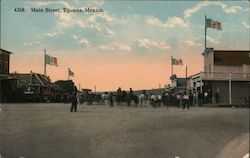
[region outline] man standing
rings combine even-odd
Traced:
[[[72,102],[71,108],[71,112],[75,111],[76,113],[77,111],[77,100],[76,93],[74,90],[71,96],[71,104]]]
[[[110,103],[110,107],[113,107],[113,93],[111,92],[109,97]]]
[[[185,92],[184,96],[183,97],[184,102],[183,107],[183,109],[185,109],[187,105],[188,110],[189,108],[189,95]]]
[[[200,107],[203,103],[203,96],[201,92],[199,90],[198,95],[198,99],[199,105]]]

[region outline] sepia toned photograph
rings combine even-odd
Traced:
[[[210,0],[206,1],[196,0],[90,0],[0,0],[1,23],[0,42],[0,158],[249,158],[250,98],[250,4],[249,0]]]

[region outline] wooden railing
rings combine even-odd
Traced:
[[[203,72],[201,73],[202,79],[209,80],[225,80],[246,81],[250,81],[250,73],[222,73],[224,72],[220,73],[216,72],[217,73],[213,72]]]

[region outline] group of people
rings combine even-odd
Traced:
[[[114,107],[114,103],[116,100],[117,105],[120,106],[124,101],[129,107],[132,100],[136,105],[140,102],[141,106],[146,105],[148,100],[150,104],[150,105],[155,108],[163,106],[168,107],[166,106],[182,107],[183,109],[187,108],[188,109],[195,104],[199,105],[200,106],[203,104],[210,103],[212,102],[211,91],[204,91],[202,94],[200,91],[194,92],[190,91],[180,92],[177,93],[173,91],[169,91],[169,92],[164,91],[163,90],[161,94],[147,94],[145,90],[138,96],[134,94],[134,93],[131,87],[127,93],[126,91],[122,91],[120,87],[119,86],[116,93],[110,92],[111,93],[106,92],[103,94],[108,102],[110,107]],[[76,92],[73,92],[71,97],[71,101],[72,105],[71,108],[71,112],[76,111],[77,111],[77,105],[78,101]],[[219,95],[217,92],[215,95],[216,102],[218,102]]]
[[[208,93],[207,91],[204,91],[202,94],[200,91],[196,92],[188,91],[190,92],[184,91],[186,92],[177,92],[179,93],[173,92],[166,92],[164,91],[160,94],[150,94],[150,104],[154,107],[167,106],[182,107],[184,110],[185,108],[189,109],[189,107],[194,105],[195,104],[199,105],[200,106],[203,104],[212,103],[212,99],[210,91],[208,89]],[[215,94],[216,102],[218,102],[219,94],[217,93]]]
[[[191,93],[186,93],[186,92],[182,94],[180,93],[174,94],[176,93],[168,93],[162,92],[162,94],[154,95],[156,94],[150,94],[150,103],[152,107],[157,108],[155,107],[167,106],[182,107],[184,110],[187,107],[188,110],[190,106],[193,105],[193,94]]]

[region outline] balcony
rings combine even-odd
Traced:
[[[213,72],[201,72],[201,76],[203,80],[208,80],[229,81],[229,80],[234,81],[250,81],[250,73],[222,73],[224,72],[220,73],[216,72],[217,73]]]

